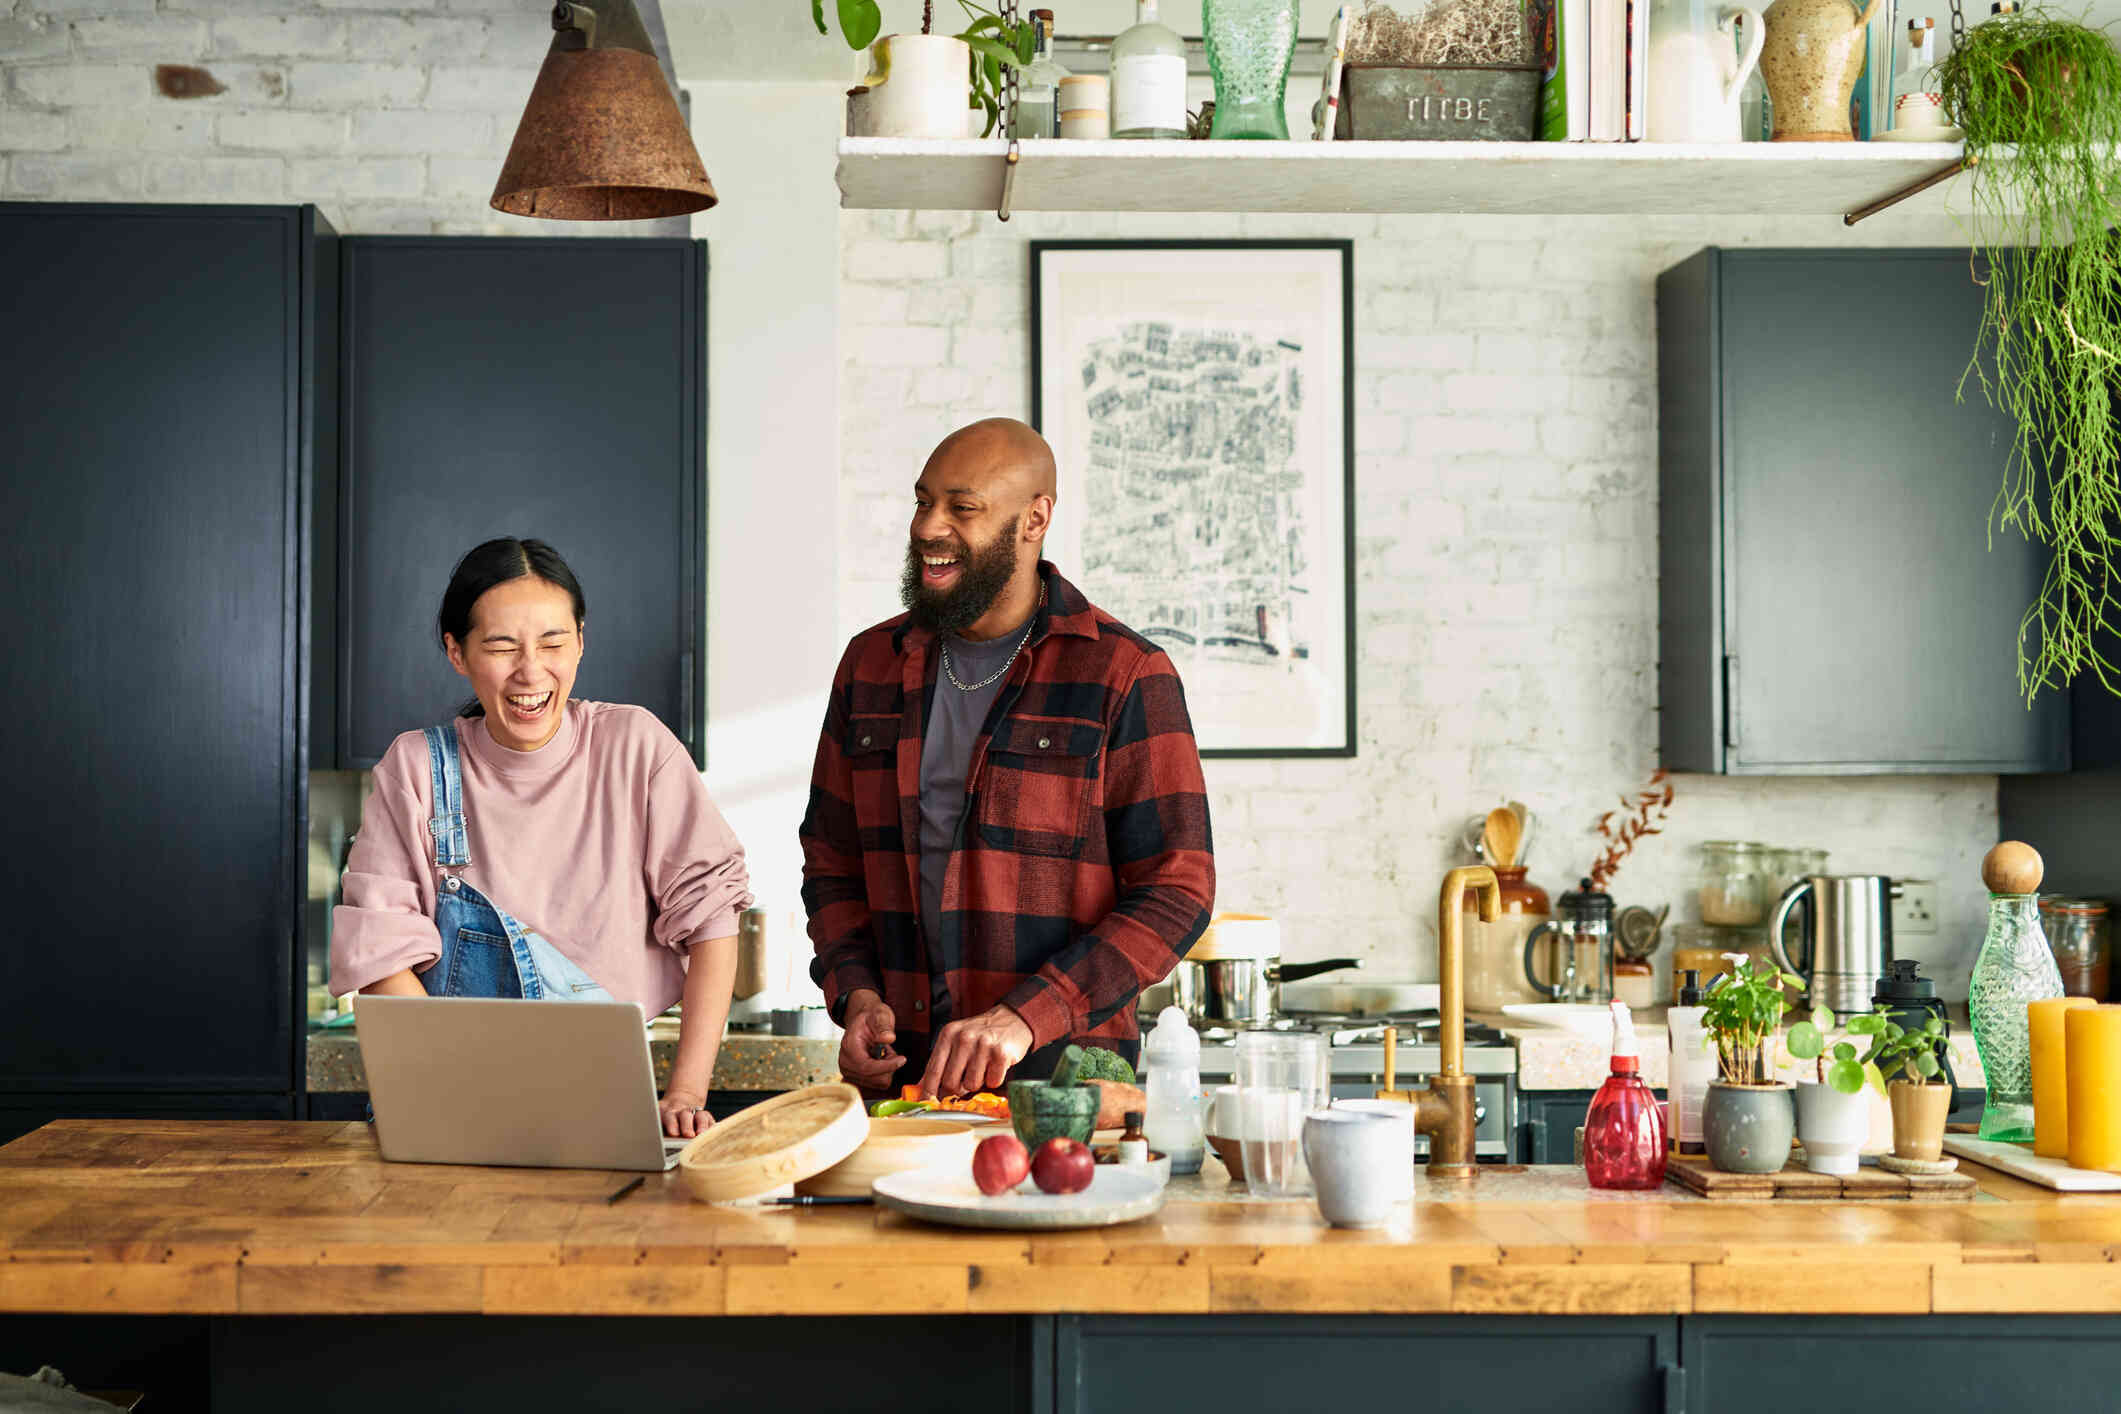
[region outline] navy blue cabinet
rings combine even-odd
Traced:
[[[2055,771],[2069,766],[2068,702],[2050,693],[2028,710],[2016,687],[2018,625],[2045,572],[2044,551],[2012,533],[1989,534],[1989,519],[2012,440],[2012,422],[1971,387],[1955,401],[1980,325],[1983,290],[1971,279],[1965,250],[1724,250],[1709,248],[1661,275],[1657,283],[1660,425],[1660,679],[1662,764],[1677,771],[1777,774]]]

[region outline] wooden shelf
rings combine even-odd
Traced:
[[[1842,215],[1933,174],[1960,158],[1959,143],[1785,144],[1565,144],[1561,143],[1056,141],[1024,144],[1010,204],[1015,211],[1553,214],[1679,214]],[[840,141],[837,177],[844,208],[996,210],[1001,200],[1007,144],[999,140],[922,140],[866,138]],[[1968,208],[1971,177],[1962,174],[1894,209],[1932,214]]]

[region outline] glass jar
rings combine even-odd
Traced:
[[[2106,1001],[2109,989],[2111,957],[2109,907],[2104,900],[2048,896],[2041,899],[2040,908],[2043,929],[2063,982],[2064,995]]]
[[[1711,841],[1703,843],[1703,865],[1698,896],[1702,923],[1722,927],[1753,927],[1765,921],[1769,909],[1767,849],[1754,842]]]
[[[1288,140],[1284,96],[1298,35],[1298,0],[1203,0],[1203,43],[1215,91],[1210,138]]]

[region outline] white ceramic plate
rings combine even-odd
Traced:
[[[968,1174],[944,1171],[916,1171],[883,1176],[874,1182],[873,1192],[880,1205],[922,1220],[962,1227],[1015,1230],[1051,1230],[1105,1226],[1138,1220],[1156,1213],[1164,1203],[1164,1187],[1148,1174],[1109,1165],[1099,1165],[1089,1188],[1073,1195],[1052,1195],[1039,1190],[1028,1179],[1015,1190],[993,1196],[983,1195]]]

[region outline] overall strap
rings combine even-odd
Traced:
[[[434,842],[437,868],[445,871],[462,868],[471,862],[463,807],[461,774],[457,734],[453,724],[424,728],[423,735],[429,749],[435,814],[429,826]]]

